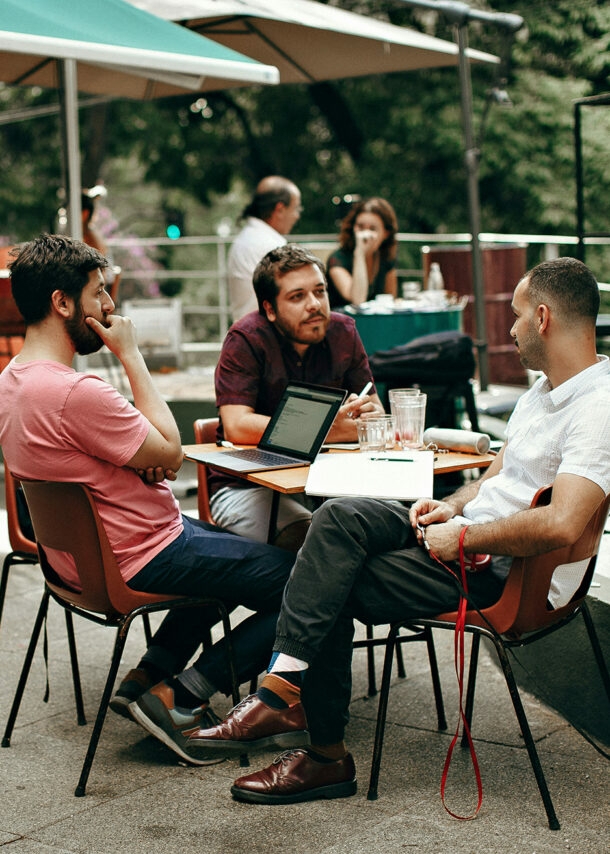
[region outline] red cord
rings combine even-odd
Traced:
[[[464,668],[465,655],[464,646],[468,588],[467,584],[466,561],[463,542],[468,526],[461,529],[459,541],[460,579],[455,571],[442,562],[437,556],[430,552],[430,556],[451,573],[461,584],[464,592],[460,596],[455,627],[454,642],[454,655],[459,694],[459,715],[455,733],[447,753],[442,775],[440,791],[443,805],[445,809],[452,817],[462,820],[470,820],[475,819],[480,810],[483,798],[483,791],[481,777],[475,749],[463,706]],[[477,786],[478,800],[476,808],[472,814],[465,816],[457,814],[448,807],[445,798],[445,793],[448,774],[455,746],[460,736],[460,727],[461,723],[467,739]]]

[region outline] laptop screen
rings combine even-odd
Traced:
[[[304,459],[312,459],[318,452],[346,395],[345,390],[289,383],[258,447],[264,450],[295,455]]]

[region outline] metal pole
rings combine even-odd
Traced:
[[[465,149],[465,162],[467,173],[468,202],[472,252],[473,290],[475,306],[476,340],[478,355],[480,388],[485,391],[488,386],[488,360],[486,327],[485,294],[480,243],[480,207],[478,178],[480,151],[475,147],[472,116],[472,93],[470,69],[466,55],[467,47],[467,28],[469,20],[476,20],[494,25],[510,32],[516,32],[523,24],[523,18],[517,14],[489,12],[470,8],[466,3],[459,0],[401,0],[408,6],[435,10],[443,15],[454,26],[457,36],[462,118]]]
[[[583,178],[581,120],[581,104],[575,101],[574,108],[574,139],[575,161],[576,187],[577,238],[578,237],[577,255],[578,259],[584,262],[585,258],[584,237],[584,201]]]
[[[68,226],[70,236],[82,241],[81,192],[79,129],[78,120],[78,101],[76,60],[66,59],[59,62],[61,81],[61,103],[65,133],[65,150],[64,155],[67,167],[67,178]]]
[[[471,238],[471,252],[474,302],[476,325],[476,344],[478,355],[479,378],[481,391],[487,389],[489,379],[486,326],[485,293],[481,250],[479,236],[481,230],[480,221],[480,206],[478,177],[480,152],[475,145],[472,118],[472,94],[470,70],[466,52],[468,46],[467,23],[455,24],[459,54],[459,69],[462,117],[465,151],[465,163],[467,174],[468,203]]]
[[[77,240],[82,240],[81,180],[80,173],[80,153],[78,111],[77,69],[76,59],[59,60],[61,103],[64,131],[64,159],[67,174],[68,230],[71,237]],[[88,358],[77,354],[74,359],[74,368],[81,373],[87,371]]]

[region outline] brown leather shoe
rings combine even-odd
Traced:
[[[316,761],[303,749],[289,750],[276,758],[270,766],[260,771],[237,779],[230,790],[235,799],[252,803],[267,804],[289,804],[315,800],[347,797],[356,793],[357,787],[355,766],[351,754],[347,754],[343,759],[326,763]]]
[[[197,728],[183,732],[189,739],[189,747],[199,747],[225,754],[234,754],[253,749],[272,747],[288,748],[308,745],[310,741],[304,709],[300,703],[283,709],[275,709],[262,702],[254,693],[241,701],[219,725],[208,729]]]

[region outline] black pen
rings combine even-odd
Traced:
[[[415,460],[408,458],[400,458],[378,457],[371,457],[370,459],[373,461],[401,462],[408,463],[413,463]]]

